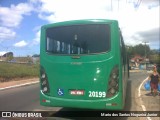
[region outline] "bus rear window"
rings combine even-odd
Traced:
[[[110,26],[106,24],[89,24],[85,25],[79,25],[65,26],[48,28],[46,31],[46,51],[53,54],[90,54],[106,52],[110,50]]]

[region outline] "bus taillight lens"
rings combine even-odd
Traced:
[[[41,89],[43,93],[49,93],[49,89],[48,78],[46,73],[43,67],[41,67],[40,75],[41,85]]]
[[[110,75],[110,77],[108,83],[108,87],[106,97],[112,97],[113,96],[118,92],[119,88],[118,81],[119,83],[119,71],[118,66],[115,66],[112,71]]]
[[[44,79],[46,77],[44,72],[43,74],[42,72],[41,78]]]

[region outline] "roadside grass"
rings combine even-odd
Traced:
[[[18,79],[17,80],[19,79],[28,78],[38,77],[39,75],[39,64],[18,64],[12,63],[0,62],[0,82],[4,82],[9,81],[14,79],[14,80]]]

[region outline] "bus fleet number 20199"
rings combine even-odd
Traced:
[[[106,92],[102,92],[94,91],[89,91],[89,97],[106,97]]]

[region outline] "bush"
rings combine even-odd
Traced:
[[[22,64],[10,63],[0,62],[0,81],[3,82],[1,81],[6,81],[18,78],[25,78],[38,77],[39,75],[39,64]]]

